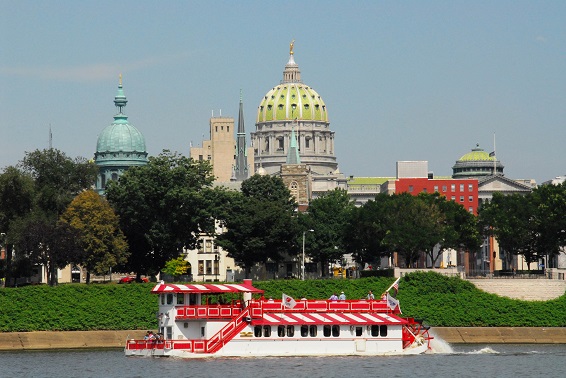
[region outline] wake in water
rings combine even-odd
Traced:
[[[490,347],[485,347],[479,350],[476,350],[465,353],[466,354],[497,354],[501,353],[495,350]]]
[[[431,331],[429,331],[430,333],[434,338],[432,339],[430,344],[432,349],[432,353],[437,354],[452,354],[455,352],[454,351],[448,342],[447,342]]]

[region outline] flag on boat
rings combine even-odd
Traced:
[[[399,301],[395,298],[390,295],[388,291],[387,294],[387,302],[388,306],[392,311],[396,309],[395,308],[399,307],[399,312],[401,312],[401,310],[399,306]]]
[[[283,293],[282,296],[282,301],[285,308],[291,309],[295,307],[296,303],[296,301],[291,297]]]
[[[490,153],[489,152],[489,157],[494,157],[496,154],[496,152],[494,151]]]
[[[389,295],[389,291],[392,289],[394,289],[394,293],[392,297],[395,299],[398,293],[399,285],[400,276],[386,291]]]

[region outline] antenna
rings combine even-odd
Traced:
[[[52,148],[52,133],[51,124],[49,124],[49,150],[53,149]]]

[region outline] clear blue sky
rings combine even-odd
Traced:
[[[152,156],[167,148],[188,155],[190,141],[197,145],[208,136],[208,121],[212,111],[237,118],[240,88],[243,90],[247,133],[253,131],[257,106],[264,95],[281,80],[291,40],[295,39],[295,59],[301,70],[303,82],[315,88],[327,105],[332,129],[336,134],[336,153],[342,173],[358,176],[394,176],[397,160],[429,160],[429,168],[437,175],[450,175],[454,162],[477,144],[491,153],[495,133],[497,157],[504,163],[507,178],[534,178],[538,183],[566,173],[566,1],[245,1],[46,1],[0,0],[0,169],[22,159],[25,151],[47,148],[50,124],[53,132],[53,146],[72,156],[93,157],[98,135],[113,119],[118,76],[122,72],[129,121],[145,135],[148,151]]]

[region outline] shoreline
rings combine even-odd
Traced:
[[[124,348],[127,339],[142,339],[145,334],[146,330],[122,330],[120,331],[48,331],[0,333],[0,351],[15,351],[61,349],[87,349],[110,348]],[[443,340],[448,343],[459,344],[566,344],[566,327],[432,327],[431,332],[434,336]]]

